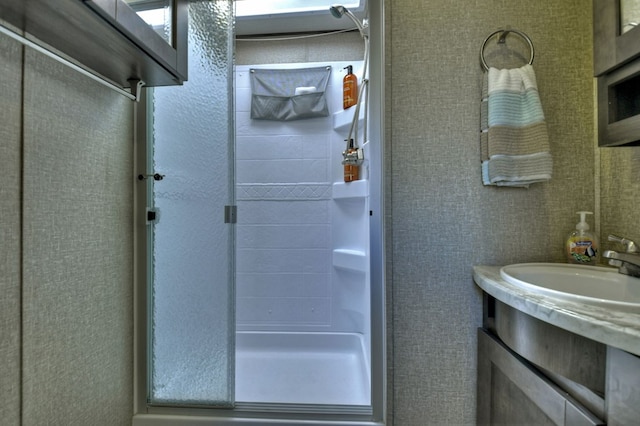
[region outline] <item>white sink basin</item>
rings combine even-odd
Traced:
[[[640,279],[618,273],[616,269],[612,268],[550,263],[525,263],[505,266],[501,268],[500,273],[503,279],[512,284],[530,292],[555,298],[627,311],[640,313]]]

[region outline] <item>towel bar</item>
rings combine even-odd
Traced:
[[[534,47],[532,42],[530,38],[524,33],[520,31],[513,29],[508,28],[506,29],[499,29],[493,32],[485,38],[480,50],[480,57],[481,63],[485,71],[489,71],[489,67],[486,62],[484,56],[484,50],[488,41],[497,34],[501,34],[499,38],[498,43],[505,43],[506,36],[510,33],[514,33],[522,37],[526,41],[529,46],[531,54],[528,64],[532,65],[534,58]]]

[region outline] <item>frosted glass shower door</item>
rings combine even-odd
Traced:
[[[182,86],[152,89],[151,96],[153,147],[153,170],[165,176],[154,184],[153,201],[159,220],[154,226],[152,272],[149,377],[149,403],[162,405],[232,406],[234,397],[235,322],[234,279],[234,225],[225,221],[225,206],[233,204],[233,184],[232,39],[232,1],[213,1],[189,2],[189,80]]]

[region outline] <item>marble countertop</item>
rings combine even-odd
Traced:
[[[623,312],[585,304],[565,301],[546,296],[533,294],[513,285],[501,278],[499,266],[475,266],[473,277],[477,285],[493,297],[510,306],[538,319],[577,334],[640,356],[640,312],[636,313]]]

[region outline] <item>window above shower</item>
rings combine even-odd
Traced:
[[[366,15],[366,0],[346,0],[342,2],[338,0],[237,0],[235,4],[236,10],[236,35],[270,34],[319,31],[343,30],[353,28],[353,23],[348,19],[333,19],[329,11],[331,6],[337,4],[344,6],[361,19]]]
[[[326,12],[333,5],[338,3],[336,1],[318,0],[273,0],[269,1],[261,0],[236,0],[236,17],[242,17],[285,13],[292,14]],[[355,12],[357,8],[364,7],[364,0],[359,0],[339,3]]]

